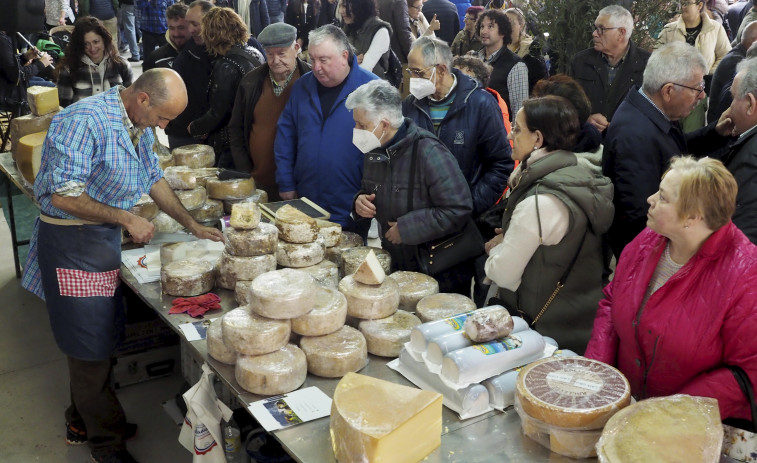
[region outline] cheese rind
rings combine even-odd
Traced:
[[[31,112],[36,116],[41,116],[58,111],[60,105],[57,87],[35,86],[27,87],[27,99]]]
[[[44,131],[26,135],[13,144],[17,145],[16,154],[16,161],[17,167],[22,176],[29,184],[33,185],[41,164],[42,150],[47,133],[48,132]]]
[[[275,212],[275,224],[279,230],[280,239],[290,243],[297,243],[301,244],[314,242],[317,238],[319,229],[315,220],[299,210],[287,204],[284,205]]]
[[[420,318],[423,323],[448,318],[458,314],[470,312],[476,309],[476,304],[469,298],[463,295],[454,293],[439,293],[424,297],[416,304],[416,315]]]
[[[339,284],[339,291],[343,293],[346,297],[348,305],[348,313],[350,316],[362,319],[376,319],[385,318],[391,315],[397,311],[400,299],[399,288],[396,282],[391,279],[387,279],[379,286],[365,285],[354,280],[353,275],[348,275],[341,280]]]
[[[221,201],[210,199],[206,199],[204,203],[198,208],[188,211],[194,220],[200,223],[216,221],[223,217],[223,205]]]
[[[341,237],[342,230],[342,226],[336,223],[321,219],[316,219],[316,223],[319,229],[319,233],[324,239],[325,244],[326,248],[335,246],[339,241]]]
[[[160,246],[160,254],[161,264],[164,265],[177,260],[201,260],[210,262],[215,267],[216,267],[224,248],[223,243],[216,242],[209,240],[186,241],[188,242],[167,243]]]
[[[253,281],[245,280],[237,280],[234,287],[235,299],[236,303],[240,306],[244,306],[249,305],[250,299],[250,288]]]
[[[311,374],[328,378],[342,377],[349,372],[355,372],[366,366],[368,361],[367,354],[367,346],[364,336],[357,330],[348,326],[344,326],[335,332],[322,336],[303,336],[300,341],[300,347],[307,356],[308,370]]]
[[[161,266],[161,285],[164,293],[174,296],[183,296],[185,297],[194,296],[208,292],[213,288],[215,279],[214,267],[211,263],[204,261],[179,260]]]
[[[415,312],[417,303],[424,297],[439,293],[439,285],[436,279],[423,273],[406,271],[398,271],[388,275],[388,277],[396,281],[399,287],[400,295],[400,309],[410,312]]]
[[[221,255],[219,266],[219,272],[217,282],[222,288],[233,290],[237,280],[246,280],[251,281],[267,272],[275,270],[276,266],[276,260],[274,256],[270,255],[266,255],[247,257],[234,256],[224,251]]]
[[[205,187],[208,180],[212,179],[216,179],[219,172],[219,168],[210,167],[206,168],[200,168],[194,169],[195,174],[197,181],[198,186]]]
[[[224,229],[224,234],[226,241],[226,249],[229,254],[248,257],[267,254],[275,254],[278,242],[278,229],[272,224],[261,222],[254,230],[245,230],[230,228]]]
[[[216,360],[226,364],[233,365],[236,361],[237,353],[231,345],[228,345],[223,341],[222,316],[212,321],[206,331],[206,338],[208,354]]]
[[[10,122],[10,140],[18,140],[27,135],[39,132],[45,132],[48,130],[55,113],[50,113],[43,116],[37,116],[30,114],[13,118]],[[18,143],[11,143],[11,152],[12,158],[15,162],[17,158]]]
[[[232,179],[228,180],[212,179],[208,179],[205,186],[209,197],[220,200],[239,199],[246,198],[252,195],[255,190],[255,184],[253,178],[247,179]]]
[[[296,268],[307,267],[315,265],[321,262],[324,258],[325,248],[322,240],[317,240],[313,242],[300,244],[292,243],[281,240],[277,243],[276,258],[279,266]]]
[[[325,258],[335,263],[339,268],[340,274],[340,278],[344,276],[342,263],[343,265],[342,253],[347,249],[359,246],[363,246],[365,244],[362,238],[357,233],[343,231],[338,242],[335,246],[327,248]]]
[[[282,269],[268,272],[261,275],[254,280],[251,287],[251,306],[252,310],[262,316],[280,319],[289,319],[301,316],[311,311],[315,305],[312,295],[318,287],[312,276],[304,272],[292,269]]]
[[[268,196],[267,192],[257,187],[253,194],[248,197],[240,199],[232,199],[223,201],[224,205],[224,211],[226,214],[230,214],[232,210],[233,205],[238,203],[251,202],[257,203],[259,204],[268,202]]]
[[[405,343],[409,341],[412,328],[421,324],[420,319],[414,315],[402,310],[399,310],[392,315],[386,318],[373,320],[364,320],[359,323],[359,329],[363,334],[366,340],[368,352],[374,355],[386,357],[398,357]]]
[[[189,190],[177,190],[175,193],[182,205],[189,211],[202,207],[207,198],[207,194],[205,188],[201,187],[199,187]]]
[[[311,266],[298,268],[298,270],[306,272],[313,276],[317,282],[319,284],[326,287],[337,289],[340,282],[337,264],[325,259],[317,264]]]
[[[129,211],[133,214],[142,218],[149,221],[156,217],[160,210],[156,203],[149,195],[143,194],[137,202]]]
[[[197,175],[194,169],[186,166],[172,166],[164,168],[164,178],[172,189],[176,190],[197,188],[198,184]]]
[[[268,396],[288,393],[297,389],[304,383],[307,376],[306,358],[303,352],[295,345],[289,344],[276,351],[268,354],[256,356],[239,355],[235,368],[235,377],[240,386],[246,390],[255,394]]]
[[[371,285],[380,285],[384,281],[386,274],[373,250],[370,250],[366,256],[365,260],[359,265],[353,276],[354,276],[355,280],[361,283]]]
[[[151,222],[155,228],[154,229],[155,233],[175,233],[180,231],[184,229],[184,226],[174,219],[169,215],[163,211],[160,211],[151,221]]]
[[[201,168],[209,168],[213,166],[215,161],[215,154],[214,150],[211,146],[202,144],[193,144],[175,148],[172,151],[176,165],[181,166],[187,166],[194,169]]]
[[[359,266],[364,262],[368,253],[372,251],[374,252],[384,271],[388,275],[391,270],[391,256],[387,250],[368,246],[359,246],[344,250],[341,254],[343,271],[344,275],[354,275]]]
[[[347,301],[343,294],[334,289],[321,287],[316,290],[314,297],[315,301],[315,306],[310,312],[306,314],[291,320],[292,326],[292,331],[303,336],[323,336],[334,332],[344,326],[347,314]]]
[[[248,306],[243,306],[232,310],[225,314],[222,319],[223,339],[226,344],[232,346],[237,352],[248,355],[260,355],[280,349],[288,343],[291,329],[289,320],[274,320],[259,316],[251,312]]]
[[[259,206],[253,202],[247,202],[243,203],[233,204],[230,219],[230,226],[236,229],[255,229],[260,222],[261,216],[261,211]]]

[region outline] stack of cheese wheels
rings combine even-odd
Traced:
[[[410,312],[415,312],[418,302],[425,297],[439,293],[439,285],[436,279],[428,275],[422,273],[406,271],[398,271],[389,275],[389,278],[394,279],[397,283],[400,289],[400,309]]]
[[[320,285],[336,289],[340,279],[340,272],[337,264],[325,258],[326,254],[338,244],[342,235],[342,228],[339,224],[325,220],[317,219],[315,221],[318,228],[318,239],[315,241],[323,245],[324,252],[320,262],[307,266],[297,267],[311,274]],[[288,246],[281,245],[282,253]],[[286,260],[286,252],[282,258]],[[284,265],[281,261],[279,265]]]
[[[226,289],[235,290],[238,281],[250,282],[262,274],[276,269],[276,258],[275,254],[278,237],[278,232],[275,226],[261,221],[261,212],[258,204],[251,202],[234,204],[230,219],[230,226],[223,230],[227,246],[221,257],[217,285]],[[246,282],[235,296],[238,303],[246,303],[248,299],[246,294],[240,294],[250,287]]]
[[[343,232],[340,234],[340,238],[335,246],[326,248],[326,252],[325,259],[335,263],[337,265],[339,272],[339,280],[345,276],[342,265],[343,261],[342,258],[342,254],[348,249],[365,245],[363,238],[358,234],[351,232]]]
[[[596,456],[595,446],[607,421],[619,410],[629,405],[631,397],[629,382],[617,369],[598,361],[581,357],[551,357],[530,364],[519,371],[516,387],[516,409],[520,417],[524,434],[528,436],[557,453],[576,458]]]
[[[325,257],[325,241],[319,234],[319,229],[315,220],[299,210],[287,204],[277,210],[275,216],[275,224],[279,231],[279,241],[277,245],[276,256],[278,264],[283,267],[298,268],[310,267],[319,264]]]
[[[255,181],[251,178],[240,178],[238,179],[223,180],[217,179],[208,179],[205,185],[208,192],[208,196],[214,199],[225,201],[228,200],[241,200],[250,197],[255,191]]]
[[[248,197],[240,199],[233,199],[223,200],[224,211],[226,214],[230,214],[232,210],[233,205],[238,203],[245,202],[264,203],[268,203],[268,196],[267,192],[261,189],[256,187],[255,191]]]
[[[175,162],[172,154],[169,148],[161,143],[156,139],[152,147],[153,151],[157,157],[160,168],[164,170],[168,167],[175,166]]]
[[[176,166],[186,166],[194,169],[203,168],[209,168],[213,166],[215,161],[215,154],[214,150],[211,146],[202,144],[192,144],[173,149],[172,154],[174,158],[174,162]]]

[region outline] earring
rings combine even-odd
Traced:
[[[539,149],[539,147],[535,145],[533,149],[534,151]]]

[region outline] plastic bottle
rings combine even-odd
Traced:
[[[224,426],[223,432],[225,456],[227,463],[243,463],[243,452],[241,444],[240,430],[233,418]]]

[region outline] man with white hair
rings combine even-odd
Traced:
[[[578,53],[574,56],[569,73],[583,88],[591,102],[592,113],[587,121],[601,132],[606,130],[615,112],[632,86],[641,84],[644,70],[650,55],[647,51],[639,48],[630,40],[634,23],[633,17],[628,10],[618,5],[611,5],[601,9],[593,25],[593,48],[589,48]]]
[[[704,96],[704,76],[707,71],[705,60],[695,48],[683,42],[674,42],[661,47],[652,54],[644,72],[642,89],[632,88],[617,110],[605,136],[603,159],[603,173],[612,180],[615,187],[614,201],[615,207],[615,217],[608,236],[614,255],[618,258],[623,248],[646,226],[647,198],[656,192],[661,178],[673,156],[683,154],[708,155],[722,148],[731,129],[726,117],[710,126],[688,134],[683,133],[679,120],[687,116]]]

